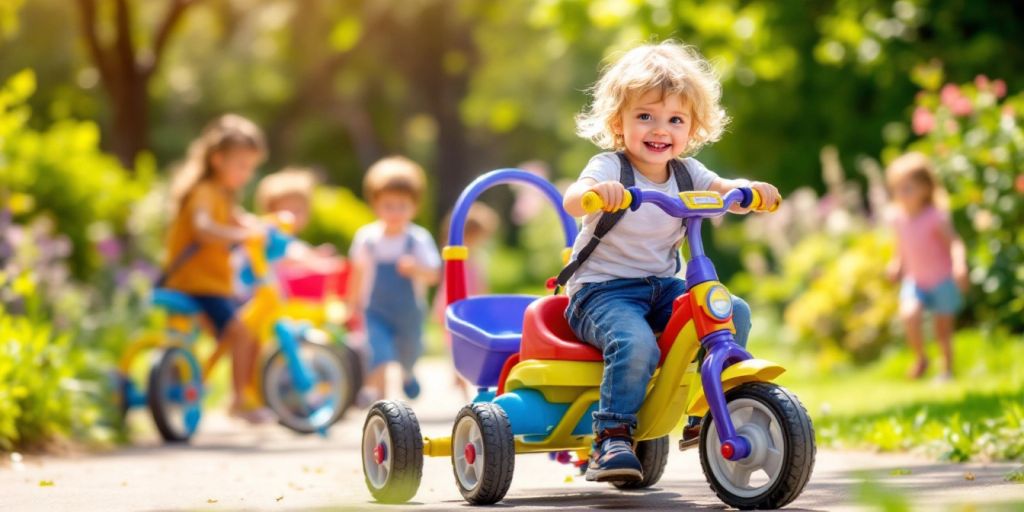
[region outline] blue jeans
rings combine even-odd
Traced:
[[[566,312],[567,319],[577,338],[603,350],[605,368],[601,385],[599,409],[593,415],[595,434],[605,429],[625,425],[635,429],[637,413],[644,400],[647,387],[660,358],[660,353],[655,333],[663,331],[671,316],[673,301],[686,291],[685,281],[677,278],[648,277],[619,279],[604,282],[584,284],[572,297]],[[743,300],[733,296],[733,320],[736,330],[735,342],[745,347],[751,326],[750,308]]]

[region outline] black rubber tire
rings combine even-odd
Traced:
[[[635,452],[641,463],[643,474],[642,480],[611,482],[616,488],[624,490],[631,490],[647,488],[657,483],[663,475],[669,457],[669,435],[660,438],[642,441],[637,444]]]
[[[279,418],[278,423],[287,428],[301,434],[312,434],[318,430],[308,422],[291,420],[289,412],[278,410],[280,406],[276,400],[270,400],[270,394],[274,392],[269,374],[274,366],[281,364],[287,369],[287,360],[282,350],[276,350],[267,360],[264,366],[261,380],[264,402]],[[325,361],[330,361],[335,365],[346,385],[348,385],[350,371],[348,363],[331,347],[310,341],[300,341],[300,350],[315,351]],[[353,393],[346,391],[338,407],[333,413],[326,425],[328,427],[338,422],[352,403],[349,398]]]
[[[122,429],[126,428],[127,424],[127,416],[130,408],[129,399],[130,389],[132,384],[128,377],[118,372],[113,375],[112,379],[115,397],[114,403],[115,409],[118,414],[116,420],[118,421],[117,428]]]
[[[780,424],[785,445],[782,467],[783,473],[769,489],[757,496],[749,498],[738,496],[730,492],[717,481],[711,469],[705,447],[706,437],[714,426],[709,414],[703,420],[699,447],[701,466],[710,487],[722,501],[728,505],[742,510],[782,508],[797,498],[803,490],[812,474],[816,455],[815,436],[812,423],[805,409],[796,396],[785,388],[772,383],[754,382],[742,385],[729,391],[726,395],[727,403],[742,398],[754,400],[764,404],[773,411]]]
[[[174,426],[167,413],[163,390],[164,382],[160,377],[164,372],[174,371],[168,367],[174,363],[177,358],[194,358],[190,353],[180,347],[172,347],[157,355],[150,372],[147,393],[148,404],[158,431],[164,441],[171,443],[189,442],[195,431],[187,432],[181,430]]]
[[[372,496],[379,502],[393,504],[404,503],[413,498],[418,490],[422,478],[423,462],[423,441],[418,421],[414,412],[406,403],[397,401],[378,401],[370,407],[363,429],[364,433],[371,420],[376,416],[381,418],[385,422],[392,450],[392,470],[386,483],[379,488],[372,485],[366,469],[366,458],[362,457],[365,483]]]
[[[452,440],[452,458],[453,474],[460,492],[466,501],[475,505],[486,505],[493,504],[503,499],[510,487],[514,472],[515,460],[515,445],[510,422],[506,413],[498,404],[487,402],[468,404],[461,409],[454,422]],[[478,476],[478,484],[472,489],[465,488],[458,476],[456,466],[455,432],[463,418],[476,423],[481,435],[483,466],[482,475]]]
[[[344,409],[348,410],[355,402],[359,392],[362,388],[364,379],[363,364],[362,360],[358,353],[343,341],[338,339],[334,339],[332,347],[346,364],[349,370],[348,376],[349,384],[349,394],[344,405]]]

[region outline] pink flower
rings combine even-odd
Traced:
[[[1015,180],[1015,187],[1019,194],[1024,195],[1024,174],[1017,176]]]
[[[962,97],[961,91],[959,89],[956,85],[950,83],[943,86],[940,92],[940,97],[942,104],[952,109],[957,100]]]
[[[985,75],[981,74],[975,77],[974,82],[979,91],[983,91],[988,89],[990,82],[989,78]]]
[[[934,128],[935,122],[934,115],[926,108],[918,106],[914,111],[912,118],[912,129],[916,135],[920,136],[930,132]]]
[[[972,113],[973,106],[970,100],[964,96],[959,96],[951,106],[950,104],[950,109],[954,115],[961,116],[966,116]]]
[[[1007,87],[1005,81],[1001,79],[998,79],[992,82],[992,90],[997,98],[1001,98],[1005,96],[1007,92]]]

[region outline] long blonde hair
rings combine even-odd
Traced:
[[[710,64],[692,47],[670,40],[657,44],[647,44],[632,49],[604,70],[598,81],[589,91],[594,101],[576,117],[577,134],[592,141],[602,149],[617,150],[625,148],[622,136],[615,134],[613,127],[629,101],[656,89],[663,95],[679,95],[692,110],[692,134],[684,153],[691,154],[705,144],[718,140],[729,120],[721,104],[721,84]]]
[[[176,172],[171,184],[172,213],[179,211],[185,200],[199,182],[212,177],[213,171],[210,157],[217,152],[242,147],[251,149],[266,154],[266,144],[262,130],[254,123],[247,118],[234,114],[225,114],[208,123],[197,138],[190,144],[185,162]]]

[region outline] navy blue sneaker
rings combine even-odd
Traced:
[[[409,378],[403,384],[403,391],[409,399],[416,399],[419,395],[421,390],[419,384],[417,380],[414,375],[409,375]]]
[[[641,463],[633,451],[631,431],[627,426],[606,429],[598,434],[594,444],[589,464],[586,471],[586,480],[602,482],[621,482],[642,480],[643,476]]]

